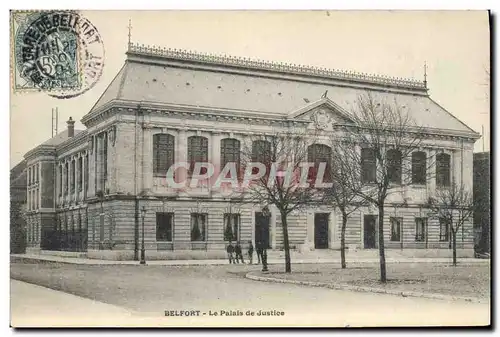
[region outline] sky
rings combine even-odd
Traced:
[[[131,36],[132,42],[181,49],[324,67],[423,80],[425,62],[427,66],[427,79],[430,96],[456,117],[480,134],[484,128],[484,150],[489,151],[490,133],[489,89],[490,45],[488,14],[484,11],[225,11],[81,11],[82,15],[92,22],[99,32],[105,48],[105,63],[102,76],[93,88],[80,96],[68,99],[53,98],[44,93],[10,92],[10,168],[21,161],[25,153],[51,137],[51,109],[57,107],[59,111],[59,133],[67,127],[65,122],[71,116],[76,122],[75,129],[85,129],[80,120],[92,107],[123,65],[127,48],[129,19],[132,25]],[[475,152],[483,151],[483,138],[475,143]]]

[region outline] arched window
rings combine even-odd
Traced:
[[[368,148],[362,148],[361,151],[362,181],[364,183],[371,183],[376,182],[376,158],[374,149]]]
[[[154,134],[153,137],[153,170],[154,176],[165,176],[170,168],[175,162],[175,137],[169,134]]]
[[[330,170],[331,162],[331,149],[329,146],[321,144],[313,144],[308,147],[308,163],[315,163],[314,167],[310,168],[308,175],[308,180],[315,180],[318,173],[320,164],[325,162],[325,169],[323,178],[323,182],[331,182],[331,174]]]
[[[252,142],[252,162],[264,164],[268,170],[273,160],[271,150],[271,143],[266,140],[256,140]],[[254,167],[252,170],[252,174],[258,174],[258,169]]]
[[[402,156],[400,151],[395,149],[391,149],[387,151],[387,171],[389,182],[396,184],[401,184],[401,180],[402,176],[401,172],[402,170]]]
[[[445,187],[450,186],[450,154],[441,153],[436,156],[436,185],[439,187]]]
[[[412,183],[415,184],[426,184],[426,174],[427,176],[426,169],[427,165],[426,160],[426,153],[421,151],[417,151],[419,152],[413,152],[412,155]]]
[[[188,139],[188,159],[190,163],[190,168],[189,173],[192,174],[196,162],[202,163],[200,162],[206,163],[208,160],[208,140],[206,137],[198,136],[190,136]],[[200,174],[206,174],[206,168],[202,167]]]
[[[227,163],[235,163],[236,167],[236,171],[239,178],[240,176],[240,141],[236,139],[228,138],[221,140],[221,157],[220,170],[223,170]]]

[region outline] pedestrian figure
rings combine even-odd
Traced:
[[[230,264],[233,263],[233,264],[235,263],[234,258],[234,248],[231,241],[230,240],[226,250],[228,255],[229,262]]]
[[[241,263],[244,263],[244,260],[240,243],[237,240],[237,242],[234,249],[236,258],[236,262],[239,263],[240,258],[241,259]]]
[[[263,251],[262,246],[260,242],[260,241],[256,243],[256,250],[258,261],[257,265],[258,264],[260,264],[262,259],[262,253]]]
[[[253,253],[254,249],[251,239],[249,242],[248,240],[249,245],[248,250],[249,264],[253,264]]]

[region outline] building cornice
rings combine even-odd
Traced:
[[[56,147],[52,145],[40,145],[29,151],[24,155],[24,160],[28,161],[32,158],[38,156],[56,156]]]

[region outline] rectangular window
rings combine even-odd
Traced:
[[[62,165],[59,165],[59,196],[62,196],[63,187],[62,189],[63,181],[63,169]]]
[[[32,171],[30,166],[28,169],[28,185],[31,185],[31,173]]]
[[[78,191],[81,192],[83,188],[82,184],[83,182],[83,157],[79,157],[78,160]]]
[[[426,234],[427,220],[426,218],[415,218],[416,228],[415,237],[415,241],[418,242],[424,242],[426,238]]]
[[[70,187],[72,194],[75,190],[75,182],[76,172],[75,168],[76,168],[75,160],[72,160],[71,163],[70,183]]]
[[[403,220],[401,217],[392,217],[390,218],[391,230],[391,241],[401,241],[401,227]]]
[[[105,192],[107,180],[107,176],[108,170],[107,164],[108,154],[107,134],[106,132],[102,134],[102,146],[101,167],[101,189],[104,193]]]
[[[206,241],[206,234],[207,218],[207,214],[203,213],[192,213],[191,216],[191,241]]]
[[[227,241],[238,241],[240,238],[239,232],[240,226],[240,214],[230,213],[225,213],[224,216],[224,240]]]
[[[172,241],[173,237],[173,231],[174,213],[156,213],[156,241]]]
[[[439,218],[440,232],[440,241],[444,242],[448,242],[450,238],[449,233],[449,227],[446,218],[442,217],[443,218]]]
[[[88,159],[89,157],[87,153],[85,156],[85,164],[84,162],[85,170],[85,175],[84,179],[85,189],[85,193],[89,192],[88,191],[88,189],[89,183],[88,185],[89,173],[89,161]],[[86,194],[85,195],[86,197]]]
[[[64,172],[65,178],[64,180],[65,184],[64,189],[64,193],[66,194],[68,193],[69,179],[69,164],[67,163],[66,162]]]
[[[362,176],[361,178],[363,183],[372,183],[376,182],[376,161],[375,150],[368,148],[361,148],[361,156]]]

